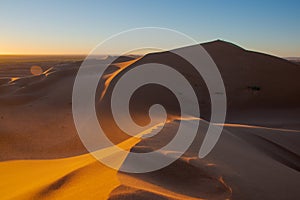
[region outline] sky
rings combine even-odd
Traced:
[[[193,38],[199,43],[220,39],[234,43],[248,49],[283,57],[300,57],[300,1],[239,1],[191,0],[187,1],[181,0],[113,0],[101,1],[83,0],[79,1],[57,0],[0,0],[0,54],[87,54],[98,44],[110,36],[129,29],[141,27],[162,27],[176,30],[188,35]]]

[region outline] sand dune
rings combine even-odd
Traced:
[[[79,156],[61,159],[45,160],[25,160],[9,161],[0,163],[0,174],[1,180],[8,180],[1,183],[1,198],[4,199],[78,199],[104,199],[108,198],[112,189],[120,185],[117,176],[117,171],[99,163],[96,159],[89,154]],[[118,159],[120,163],[126,158],[117,156],[109,149],[104,149],[100,152],[96,152],[105,157],[116,156],[112,159]],[[130,140],[118,145],[127,150],[128,150],[138,141],[134,139]]]
[[[106,71],[100,82],[96,100],[99,122],[111,140],[123,148],[135,152],[147,152],[158,149],[172,139],[181,120],[191,127],[196,119],[201,123],[195,140],[185,154],[169,166],[158,171],[140,174],[121,173],[98,162],[87,151],[81,142],[75,128],[72,116],[72,89],[76,73],[81,63],[80,59],[68,58],[58,61],[46,59],[21,61],[12,68],[7,67],[15,62],[1,60],[0,81],[0,177],[2,181],[0,185],[1,199],[177,199],[298,199],[300,195],[299,189],[300,181],[300,122],[300,85],[297,80],[300,74],[299,65],[276,57],[245,50],[233,44],[221,41],[214,41],[203,45],[216,63],[223,77],[229,104],[225,126],[220,139],[211,153],[203,159],[198,159],[198,152],[208,126],[210,114],[210,98],[203,79],[195,73],[189,63],[169,52],[154,53],[141,57],[120,57]],[[172,66],[187,77],[199,97],[201,116],[185,119],[181,119],[179,106],[172,93],[164,88],[145,86],[132,97],[132,117],[140,126],[149,123],[148,108],[155,103],[163,104],[168,113],[168,122],[162,128],[160,133],[146,139],[141,132],[140,138],[133,138],[124,133],[115,123],[110,109],[110,97],[114,86],[121,76],[136,66],[151,62],[157,62]],[[126,155],[120,156],[110,149],[103,149],[98,152],[101,156],[117,159],[121,168],[129,164]],[[31,65],[40,65],[44,72],[38,76],[30,74]],[[96,62],[102,67],[114,60],[114,56]],[[162,155],[167,157],[177,153],[160,151]]]

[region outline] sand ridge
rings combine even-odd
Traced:
[[[181,158],[167,167],[157,171],[141,174],[121,173],[102,164],[89,154],[81,142],[75,128],[72,116],[72,89],[77,70],[82,60],[71,60],[60,62],[31,60],[10,70],[0,70],[0,176],[1,180],[0,189],[1,199],[179,199],[297,199],[299,195],[300,176],[299,171],[300,166],[299,107],[298,108],[300,86],[297,80],[300,70],[298,65],[276,57],[248,51],[237,46],[223,41],[202,44],[215,61],[224,79],[229,105],[225,126],[220,139],[211,153],[204,159],[199,159],[197,155],[209,123],[210,103],[206,87],[197,75],[194,75],[188,64],[168,52],[153,53],[139,58],[133,57],[124,57],[115,62],[106,72],[101,83],[107,83],[107,89],[101,100],[101,86],[96,108],[108,107],[109,97],[114,84],[127,71],[141,64],[155,61],[173,66],[190,79],[194,89],[203,96],[199,102],[202,115],[185,119],[178,117],[177,101],[170,100],[173,96],[162,88],[153,89],[145,87],[147,94],[137,94],[133,98],[133,119],[140,124],[146,124],[150,117],[144,113],[152,103],[156,103],[155,92],[160,92],[159,100],[170,112],[167,121],[160,133],[148,138],[132,138],[122,132],[111,119],[109,111],[104,109],[102,125],[108,130],[108,137],[123,148],[135,152],[147,152],[158,149],[172,139],[180,121],[192,125],[194,120],[200,120],[200,126],[194,142]],[[126,155],[121,157],[113,151],[108,149],[98,151],[99,155],[106,156],[111,159],[118,158],[120,166],[126,165]],[[37,75],[29,74],[31,65],[40,65],[44,72]],[[109,57],[98,61],[100,67],[116,59]],[[179,152],[159,152],[165,157]]]

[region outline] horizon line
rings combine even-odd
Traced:
[[[0,57],[7,56],[21,56],[19,57],[25,56],[23,57],[30,56],[76,56],[80,57],[95,56],[142,56],[150,53],[142,54],[130,54],[126,55],[112,54],[93,54],[95,55],[89,54],[72,54],[68,53],[62,54],[50,54],[52,53],[46,54],[34,54],[36,53],[30,54],[1,54],[0,52]],[[296,59],[300,59],[300,56],[278,56],[266,53],[263,54],[266,54],[271,55],[277,57],[285,59],[293,60]],[[257,53],[261,53],[263,52],[259,52]]]

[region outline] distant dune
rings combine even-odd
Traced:
[[[300,63],[300,57],[289,57],[285,58],[285,59],[290,61],[299,65]]]
[[[133,118],[140,126],[149,123],[148,108],[155,103],[163,104],[168,113],[168,121],[159,134],[149,138],[133,139],[119,128],[113,119],[110,107],[110,100],[113,89],[120,77],[131,69],[146,63],[155,62],[171,66],[180,72],[188,79],[199,98],[201,116],[184,120],[185,125],[192,126],[196,119],[201,123],[195,140],[184,155],[169,166],[158,171],[141,174],[120,173],[96,161],[87,151],[80,140],[75,128],[72,115],[72,90],[76,74],[83,58],[56,58],[59,60],[42,58],[13,62],[2,59],[0,65],[0,177],[0,189],[1,199],[120,199],[124,200],[139,199],[250,199],[299,199],[300,172],[300,68],[298,64],[273,56],[247,50],[228,42],[217,40],[202,45],[214,60],[224,80],[228,104],[226,123],[220,139],[211,153],[203,159],[198,158],[199,145],[202,141],[210,120],[210,99],[207,88],[201,76],[195,72],[188,62],[170,52],[151,53],[141,57],[132,56],[110,57],[97,61],[100,68],[112,62],[99,83],[96,100],[99,122],[111,140],[123,148],[135,152],[148,152],[160,148],[172,139],[180,121],[180,109],[173,93],[162,87],[156,86],[145,86],[133,96],[130,106]],[[107,149],[102,151],[103,157],[109,157],[120,161],[120,167],[126,164],[126,157],[120,158]],[[39,75],[31,75],[30,68],[34,65],[40,66],[43,73]],[[164,156],[172,156],[172,152],[159,152]]]

